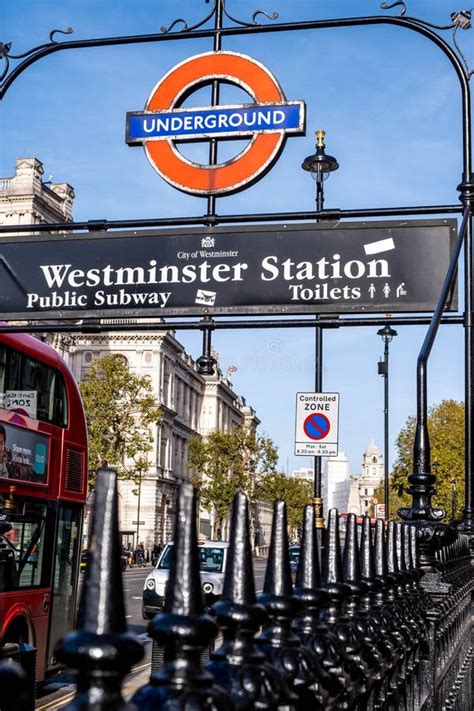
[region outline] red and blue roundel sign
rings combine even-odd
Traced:
[[[169,183],[182,191],[196,195],[222,195],[236,192],[252,184],[266,173],[278,158],[288,134],[304,135],[305,129],[305,106],[303,101],[287,101],[279,84],[270,71],[257,61],[242,54],[221,51],[197,55],[178,64],[163,77],[152,90],[144,111],[127,113],[126,141],[128,145],[143,145],[153,167]],[[183,141],[198,141],[250,137],[249,143],[234,159],[215,165],[197,164],[184,157],[177,149],[176,144]],[[216,80],[239,86],[249,94],[254,103],[236,105],[181,108],[182,103],[191,93]]]

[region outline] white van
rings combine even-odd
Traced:
[[[201,583],[204,596],[204,602],[206,606],[210,605],[222,595],[224,576],[227,562],[229,542],[225,541],[207,541],[199,544],[199,554]],[[142,611],[143,619],[150,619],[157,613],[163,610],[166,584],[168,580],[171,555],[173,543],[168,543],[161,553],[153,570],[147,577],[144,584]]]

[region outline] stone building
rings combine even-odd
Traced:
[[[309,482],[309,483],[314,484],[314,468],[306,468],[303,467],[292,472],[292,477]]]
[[[134,481],[123,480],[119,482],[120,507],[120,528],[123,542],[135,545],[138,537],[149,549],[156,543],[163,543],[170,539],[173,522],[174,506],[177,486],[180,481],[189,479],[191,475],[188,465],[189,440],[196,435],[205,436],[214,430],[229,431],[242,423],[255,430],[259,423],[254,410],[246,404],[245,399],[234,392],[230,378],[217,367],[215,375],[205,376],[199,374],[195,362],[176,338],[174,331],[141,332],[132,331],[55,337],[57,349],[68,353],[70,367],[78,381],[83,380],[96,359],[109,353],[123,358],[134,372],[149,379],[163,416],[153,433],[153,449],[149,456],[150,467],[138,486]],[[200,510],[200,530],[207,538],[211,534],[212,518],[208,511]]]
[[[158,404],[162,411],[162,419],[153,433],[154,445],[150,457],[150,467],[138,486],[135,482],[121,480],[119,487],[119,523],[123,541],[136,545],[139,539],[149,548],[170,539],[178,482],[189,479],[188,454],[189,439],[196,435],[205,437],[213,430],[229,431],[235,426],[244,423],[255,430],[259,423],[256,413],[233,389],[230,373],[224,374],[218,368],[213,376],[199,375],[195,362],[177,339],[174,330],[141,331],[132,329],[128,331],[81,335],[57,334],[48,338],[69,364],[78,381],[84,378],[95,359],[105,354],[114,354],[125,359],[133,371],[149,378]],[[44,169],[41,162],[35,158],[17,159],[14,176],[0,179],[0,225],[15,225],[68,222],[72,220],[73,188],[66,183],[43,182]],[[258,504],[255,510],[255,543],[262,548],[269,543],[271,512],[266,504]],[[200,510],[200,530],[206,535],[210,534],[212,523],[211,514]],[[137,322],[127,318],[127,328]]]
[[[363,454],[362,468],[362,472],[357,480],[360,502],[360,514],[363,515],[369,512],[369,508],[372,506],[375,490],[382,485],[384,474],[384,469],[383,456],[372,438],[371,443]]]
[[[42,163],[37,158],[20,158],[16,160],[15,173],[12,177],[0,178],[0,225],[19,225],[45,223],[55,223],[68,222],[72,220],[72,208],[74,197],[74,190],[68,183],[54,183],[50,181],[43,182],[44,169]]]
[[[332,508],[336,508],[341,512],[347,511],[347,503],[349,495],[350,481],[350,465],[346,454],[341,450],[336,457],[328,457],[325,461],[322,487],[323,505],[324,516],[327,517],[328,511]]]
[[[331,457],[326,460],[322,487],[324,511],[325,517],[330,508],[336,508],[342,513],[353,513],[359,516],[370,512],[373,501],[375,490],[382,485],[384,472],[383,457],[380,450],[372,439],[371,443],[363,454],[362,469],[360,475],[351,475],[349,462],[343,451],[336,457]]]

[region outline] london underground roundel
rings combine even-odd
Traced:
[[[200,54],[183,61],[168,72],[153,88],[143,112],[128,112],[127,118],[126,141],[128,145],[143,145],[148,158],[155,169],[168,183],[185,192],[197,195],[222,195],[237,192],[258,180],[270,169],[280,154],[287,136],[292,134],[303,135],[305,130],[305,106],[303,101],[287,101],[279,84],[271,72],[256,60],[241,54],[223,51]],[[232,159],[215,165],[206,165],[194,163],[179,152],[177,143],[185,141],[203,141],[249,137],[249,144]],[[253,103],[234,105],[181,108],[183,101],[193,92],[216,81],[239,86],[251,97]]]

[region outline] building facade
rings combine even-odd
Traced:
[[[212,430],[230,431],[235,427],[243,424],[254,430],[260,424],[254,410],[246,404],[245,399],[234,392],[230,378],[223,375],[217,365],[215,375],[205,376],[199,374],[195,362],[176,338],[173,331],[140,332],[133,331],[86,335],[55,336],[54,346],[67,355],[71,369],[79,382],[86,377],[94,361],[105,355],[114,355],[125,360],[133,372],[148,379],[162,414],[161,419],[153,431],[153,448],[149,455],[149,468],[138,483],[132,480],[119,480],[119,525],[124,544],[136,545],[140,540],[148,550],[156,543],[162,544],[170,540],[174,518],[175,502],[178,483],[190,480],[191,473],[188,463],[189,441],[194,436],[206,437]],[[201,534],[210,537],[213,523],[212,514],[201,508],[199,525]],[[227,521],[223,531],[224,538],[227,532]]]
[[[42,162],[35,158],[20,158],[16,160],[15,172],[12,177],[0,178],[0,225],[18,225],[68,222],[72,220],[72,211],[74,196],[74,189],[68,183],[54,183],[50,180],[43,182],[44,171]]]
[[[325,518],[330,508],[336,508],[341,512],[347,511],[347,505],[351,480],[350,479],[350,465],[346,454],[341,450],[337,456],[327,458],[325,462],[322,485],[323,507],[323,511]]]
[[[360,502],[360,510],[361,516],[369,513],[370,508],[373,504],[375,490],[383,484],[384,470],[383,456],[379,448],[372,439],[371,443],[363,454],[362,467],[361,475],[357,479]]]
[[[292,471],[292,477],[314,484],[314,468],[301,468]]]
[[[140,331],[131,329],[126,331],[81,335],[57,334],[47,338],[69,364],[77,380],[82,381],[97,358],[112,354],[125,359],[133,372],[147,377],[162,413],[161,420],[153,432],[153,449],[149,457],[149,469],[139,482],[124,480],[119,481],[119,523],[123,542],[135,546],[141,540],[149,551],[155,543],[162,544],[171,538],[178,483],[191,477],[188,463],[189,440],[195,436],[205,437],[214,430],[230,431],[236,426],[243,424],[255,430],[259,423],[255,411],[234,391],[229,371],[224,375],[217,366],[214,376],[199,375],[195,362],[177,339],[173,330]],[[43,182],[44,169],[41,162],[35,158],[17,159],[14,176],[0,179],[0,224],[13,226],[43,223],[59,223],[71,221],[74,196],[73,188],[67,183]],[[268,543],[270,530],[268,506],[258,503],[256,512],[257,528],[254,541],[262,547]],[[200,531],[209,537],[213,521],[210,513],[200,510]],[[138,321],[127,319],[128,328]],[[106,327],[108,319],[100,322]]]
[[[344,452],[340,452],[336,457],[331,457],[326,460],[323,478],[322,492],[323,496],[324,515],[327,516],[328,509],[337,508],[340,513],[353,513],[359,516],[370,513],[376,489],[382,485],[384,470],[383,457],[379,448],[373,439],[363,454],[362,469],[360,475],[351,475],[349,462]]]

